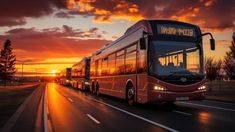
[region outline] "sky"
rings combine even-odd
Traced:
[[[17,58],[17,63],[16,67],[19,74],[23,71],[25,75],[53,75],[66,67],[70,66],[84,57],[89,56],[104,45],[113,41],[124,34],[127,28],[134,24],[141,19],[160,19],[175,20],[192,23],[200,26],[203,32],[210,32],[214,35],[216,42],[216,51],[210,51],[209,42],[209,38],[205,36],[204,40],[205,56],[211,56],[217,59],[222,59],[228,50],[231,43],[233,28],[235,24],[235,0],[33,0],[2,0],[0,6],[0,49],[6,39],[10,39],[12,42],[13,51]]]

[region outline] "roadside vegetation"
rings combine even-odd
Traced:
[[[1,49],[0,56],[0,83],[4,83],[4,85],[7,85],[7,82],[10,82],[16,71],[15,67],[16,57],[13,53],[12,51],[13,49],[11,45],[11,41],[10,40],[6,40],[3,45],[3,49]]]
[[[233,36],[233,41],[231,42],[230,49],[226,54],[224,60],[215,60],[215,59],[211,57],[205,58],[205,66],[206,76],[209,81],[218,80],[235,80],[235,32]]]
[[[226,54],[225,58],[222,60],[215,60],[214,58],[208,57],[210,58],[205,58],[205,65],[206,77],[208,81],[206,84],[206,86],[208,90],[206,98],[209,99],[213,99],[227,101],[235,102],[235,32],[233,36],[233,41],[231,42],[230,49]]]

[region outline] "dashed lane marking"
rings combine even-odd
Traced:
[[[100,122],[92,116],[90,114],[86,114],[87,116],[97,124],[100,124]]]
[[[74,102],[71,98],[67,98],[70,102]]]
[[[185,115],[189,116],[193,116],[192,115],[191,113],[188,113],[180,111],[174,110],[173,112]]]

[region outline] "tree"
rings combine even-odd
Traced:
[[[3,80],[4,80],[6,86],[7,79],[8,80],[10,80],[14,74],[15,72],[15,65],[16,59],[15,55],[13,55],[11,44],[11,41],[10,40],[6,40],[3,46],[3,49],[1,51],[0,61],[1,69],[1,75]]]
[[[215,79],[220,77],[220,71],[222,67],[222,61],[220,60],[216,61],[218,60],[214,60],[214,58],[210,57],[209,57],[205,59],[205,64],[206,78],[211,81],[215,80]]]
[[[235,79],[235,33],[234,31],[233,37],[233,41],[231,43],[230,48],[229,46],[230,50],[230,51],[226,53],[226,55],[224,59],[224,65],[225,63],[224,68],[226,73],[229,78],[233,80]]]

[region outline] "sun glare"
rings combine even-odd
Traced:
[[[52,70],[51,73],[54,78],[57,74],[58,73],[57,70]]]

